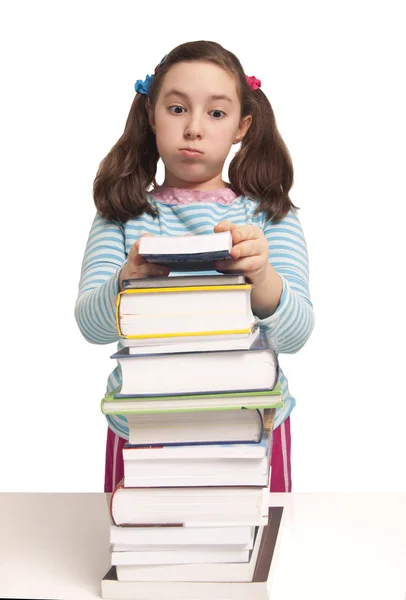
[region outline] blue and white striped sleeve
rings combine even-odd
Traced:
[[[296,353],[302,348],[310,336],[314,326],[314,314],[309,291],[309,268],[307,247],[302,228],[296,210],[292,209],[279,223],[268,222],[263,229],[267,238],[269,247],[269,261],[282,278],[283,284],[283,290],[279,306],[271,316],[258,321],[261,327],[265,330],[270,343],[277,353]]]
[[[96,344],[106,344],[115,342],[119,339],[115,317],[115,303],[119,288],[118,281],[119,273],[126,260],[123,228],[119,223],[107,220],[97,214],[93,222],[89,235],[83,259],[78,295],[75,306],[75,317],[81,332],[87,341]]]

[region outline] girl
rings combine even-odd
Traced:
[[[230,230],[233,238],[231,270],[243,271],[253,285],[251,298],[253,312],[277,354],[298,352],[309,337],[314,325],[313,311],[308,288],[308,254],[296,209],[288,196],[293,180],[293,169],[289,153],[277,129],[272,108],[255,77],[247,77],[235,55],[214,42],[196,41],[175,47],[155,69],[155,74],[135,83],[137,93],[132,104],[123,134],[101,163],[94,182],[94,199],[97,210],[84,255],[75,315],[82,334],[91,343],[106,344],[118,341],[115,317],[115,300],[124,279],[169,274],[167,269],[145,263],[137,252],[140,236],[145,235],[175,235],[200,234]],[[291,492],[290,439],[290,414],[296,401],[290,394],[286,378],[281,369],[280,378],[285,406],[277,412],[273,437],[271,491]],[[126,417],[107,416],[108,424],[106,455],[105,491],[110,493],[123,476],[122,447],[128,437]],[[229,166],[229,184],[222,179],[223,167],[232,145],[242,143]],[[107,386],[108,392],[121,384],[119,367],[110,374]],[[163,160],[165,177],[162,185],[158,186],[155,177],[159,157]],[[230,270],[229,262],[217,261],[216,271]]]

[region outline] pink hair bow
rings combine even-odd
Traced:
[[[254,76],[247,76],[246,74],[246,78],[247,82],[251,89],[255,91],[256,90],[261,87],[261,81]]]

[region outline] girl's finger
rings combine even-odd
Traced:
[[[156,264],[144,263],[140,268],[144,274],[145,277],[147,277],[168,276],[170,271],[167,267],[160,265]]]
[[[232,231],[233,243],[236,244],[244,240],[249,240],[258,239],[260,235],[261,231],[258,227],[250,225],[244,225],[236,228]]]
[[[225,260],[217,260],[213,262],[213,265],[216,270],[223,273],[228,273],[228,272],[232,273],[240,270],[236,265],[237,261],[228,259],[223,259]]]
[[[129,256],[130,261],[136,265],[142,264],[146,261],[138,254],[140,242],[142,237],[153,237],[153,234],[145,233],[141,235],[131,247],[130,249]]]
[[[254,256],[250,257],[246,257],[232,261],[228,260],[223,260],[215,261],[214,265],[216,270],[224,273],[224,272],[228,271],[232,272],[236,271],[245,273],[248,275],[250,271],[255,271],[261,268],[262,262],[259,256]]]
[[[159,265],[154,265],[144,262],[144,263],[136,265],[135,266],[133,262],[129,270],[129,278],[133,277],[138,278],[145,278],[150,277],[165,276],[169,274],[169,269],[166,268]]]
[[[254,256],[260,254],[260,249],[257,240],[253,239],[254,240],[246,240],[239,243],[234,246],[233,247],[230,252],[231,255],[234,260],[240,259],[244,257]]]
[[[144,258],[139,255],[138,252],[139,240],[136,241],[130,249],[128,257],[128,259],[132,266],[137,266],[145,263],[145,262]]]
[[[230,231],[237,226],[232,223],[232,222],[225,220],[224,220],[215,225],[214,230],[215,233],[226,231]]]

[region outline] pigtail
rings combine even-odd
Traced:
[[[156,185],[155,177],[159,156],[155,136],[150,126],[147,113],[145,108],[146,96],[136,93],[128,116],[123,134],[101,162],[93,184],[93,192],[94,202],[100,214],[107,219],[125,222],[131,218],[146,212],[155,217],[156,213],[149,203],[147,198],[146,191],[152,183]]]
[[[293,167],[290,154],[277,128],[274,113],[269,101],[261,89],[248,91],[249,106],[243,113],[252,115],[252,123],[242,141],[240,149],[231,161],[229,168],[229,179],[234,191],[260,201],[257,212],[265,212],[268,218],[276,222],[280,221],[289,211],[294,206],[289,197],[289,192],[293,183]]]

